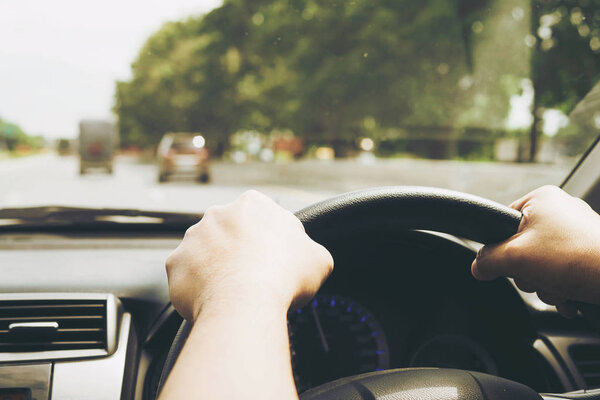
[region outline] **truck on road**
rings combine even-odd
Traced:
[[[94,168],[103,169],[111,175],[113,171],[113,163],[114,155],[118,145],[118,134],[116,126],[113,122],[104,120],[82,120],[79,125],[79,141],[78,145],[80,160],[80,166],[79,171],[82,176],[90,168]]]

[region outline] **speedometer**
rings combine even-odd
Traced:
[[[294,373],[297,387],[300,392],[323,383],[345,376],[389,368],[389,350],[384,333],[379,323],[370,311],[353,300],[335,295],[318,295],[306,306],[288,315]]]

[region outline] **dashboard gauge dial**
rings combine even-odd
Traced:
[[[443,334],[436,336],[422,344],[413,355],[411,362],[411,367],[429,367],[450,368],[468,370],[482,372],[494,375],[498,375],[498,369],[496,364],[489,352],[482,346],[470,338],[460,335]]]
[[[385,335],[379,323],[370,311],[353,300],[335,295],[318,295],[306,306],[288,315],[289,327],[292,350],[292,360],[297,388],[301,392],[312,387],[343,377],[389,368],[389,351]]]

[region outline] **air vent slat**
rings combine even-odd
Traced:
[[[106,333],[106,303],[98,300],[9,300],[0,302],[0,352],[32,352],[62,350],[91,349],[106,349],[107,344]],[[50,322],[58,324],[58,328],[52,330],[35,328],[41,322]],[[24,325],[30,321],[34,327],[20,330],[8,328],[13,324]]]
[[[586,345],[577,345],[570,347],[569,352],[571,357],[586,384],[586,389],[593,389],[600,388],[600,345],[594,345],[588,344]]]
[[[9,321],[13,322],[20,321],[32,321],[45,320],[66,319],[102,319],[105,317],[98,315],[73,315],[69,316],[63,315],[57,316],[47,315],[42,316],[38,316],[16,317],[0,317],[0,321]]]
[[[53,341],[49,342],[45,342],[45,344],[50,345],[79,345],[77,344],[86,345],[97,345],[102,343],[102,341]],[[24,346],[29,346],[34,345],[39,342],[21,342],[23,343],[19,343],[19,345]],[[0,349],[2,349],[8,346],[10,346],[13,344],[8,344],[0,343]]]
[[[102,308],[105,306],[101,303],[96,304],[58,304],[38,305],[34,308],[39,309],[58,309],[81,308]],[[20,310],[25,309],[31,309],[31,305],[6,305],[0,304],[0,311],[16,309]]]
[[[51,342],[43,343],[43,350],[34,350],[37,351],[71,350],[88,349],[93,349],[102,348],[102,341],[86,341],[84,342]],[[30,352],[32,348],[38,348],[42,346],[39,342],[28,342],[24,343],[20,343],[4,346],[0,345],[0,352]]]

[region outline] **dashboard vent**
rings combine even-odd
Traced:
[[[0,353],[33,352],[64,350],[107,349],[107,307],[106,300],[83,300],[10,300],[0,301]]]
[[[592,345],[589,344],[585,345],[575,345],[570,347],[569,350],[570,355],[578,370],[584,379],[587,389],[593,389],[600,388],[600,345]]]

